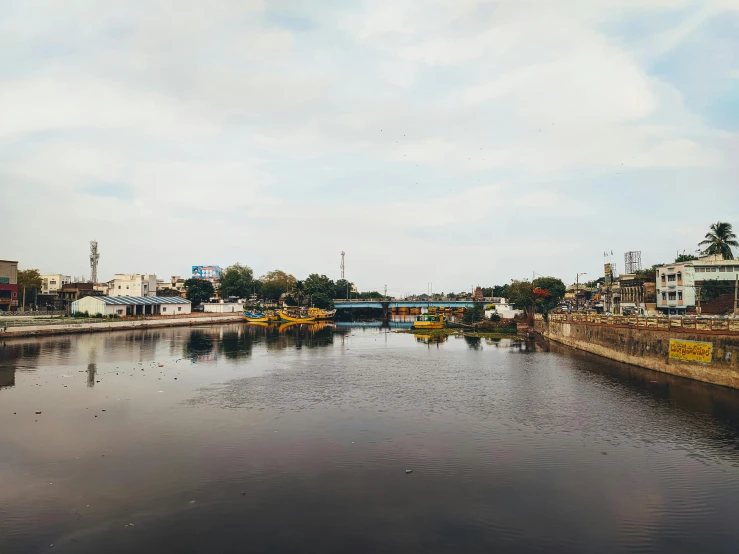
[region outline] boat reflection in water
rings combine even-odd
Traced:
[[[444,335],[438,335],[418,333],[414,333],[414,336],[417,342],[429,345],[434,344],[439,344],[443,343],[447,341],[447,337]]]

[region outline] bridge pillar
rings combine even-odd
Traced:
[[[388,321],[389,307],[389,301],[382,301],[381,303],[383,315],[383,321]]]

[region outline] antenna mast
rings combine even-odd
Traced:
[[[341,280],[345,280],[345,260],[344,262],[345,257],[345,253],[343,250],[341,253],[341,263],[340,267],[341,271]]]
[[[93,284],[97,283],[97,271],[98,263],[100,256],[98,250],[98,242],[94,240],[90,242],[90,263],[91,273],[90,280]]]

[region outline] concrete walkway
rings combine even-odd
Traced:
[[[33,336],[45,336],[74,333],[98,332],[180,326],[199,325],[219,323],[230,323],[244,321],[243,314],[224,314],[205,316],[184,316],[169,318],[159,318],[140,320],[107,321],[78,323],[73,322],[55,325],[33,325],[30,320],[28,325],[4,328],[0,321],[0,338],[26,337]]]

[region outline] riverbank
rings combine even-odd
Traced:
[[[121,320],[112,321],[103,319],[93,322],[86,320],[82,322],[75,322],[73,319],[59,324],[33,324],[3,328],[0,325],[0,339],[27,337],[39,337],[66,334],[103,332],[166,327],[201,325],[219,323],[231,323],[244,320],[243,315],[239,314],[220,314],[177,316],[169,318],[161,318]]]
[[[551,319],[547,322],[539,319],[535,323],[535,331],[545,338],[576,349],[586,351],[607,358],[652,370],[708,383],[739,389],[739,333],[729,330],[712,330],[690,329],[674,326],[668,321],[664,328],[630,326],[626,323],[617,324],[586,321],[575,321],[561,317]]]
[[[511,332],[484,332],[467,330],[460,328],[445,328],[443,329],[402,329],[394,330],[395,333],[408,334],[417,334],[435,337],[464,336],[478,338],[509,338],[513,339],[517,337],[515,329]]]

